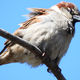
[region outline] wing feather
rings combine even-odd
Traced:
[[[21,27],[16,30],[13,34],[14,35],[18,36],[21,37],[21,35],[19,36],[18,31],[18,30],[22,29],[26,29],[27,28],[31,25],[35,23],[43,21],[40,19],[36,17],[39,16],[46,14],[46,10],[47,10],[49,9],[37,8],[27,8],[32,11],[34,12],[32,12],[27,16],[32,16],[29,20],[24,22],[20,24]],[[0,53],[1,54],[8,48],[14,45],[16,43],[9,40],[5,40],[7,41],[4,43],[5,46]]]

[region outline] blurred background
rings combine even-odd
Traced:
[[[33,1],[29,0],[1,0],[0,3],[0,28],[1,28],[11,33],[12,33],[21,26],[18,25],[18,24],[23,22],[27,20],[24,16],[23,18],[22,15],[29,14],[27,13],[31,12],[25,9],[29,7],[34,8],[32,7],[39,8],[49,8],[54,5],[55,5],[60,2],[62,1],[60,0],[32,0]],[[27,64],[27,63],[22,64],[18,63],[10,63],[12,64],[8,64],[0,66],[0,80],[57,80],[53,74],[47,72],[47,67],[44,65],[40,66],[36,68],[32,68],[28,65]],[[75,28],[76,29],[74,38],[73,38],[68,50],[66,54],[62,59],[59,65],[59,66],[62,70],[62,74],[64,75],[67,80],[80,80],[80,23],[76,23]],[[6,39],[0,36],[0,52],[3,49],[4,45],[3,45],[6,40]],[[80,1],[78,0],[64,0],[67,2],[71,2],[77,5],[80,10]]]

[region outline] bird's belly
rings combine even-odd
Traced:
[[[47,51],[48,54],[50,54],[50,58],[51,58],[51,60],[54,60],[54,59],[59,58],[59,59],[56,64],[58,64],[60,60],[67,51],[72,38],[72,36],[69,35],[69,36],[66,36],[65,37],[61,35],[55,36],[55,38],[53,42],[51,41],[51,43],[50,43],[49,48],[47,49],[48,51]],[[48,49],[49,49],[49,50]]]
[[[44,41],[41,45],[42,48],[45,48],[45,53],[49,55],[51,59],[52,60],[57,58],[58,56],[61,60],[61,58],[66,52],[69,46],[69,44],[72,38],[72,36],[67,36],[69,35],[65,36],[58,34],[59,35],[55,35],[54,37],[49,38],[49,39]],[[16,45],[12,47],[12,49],[15,54],[14,53],[14,58],[19,62],[23,63],[26,62],[30,65],[32,65],[32,67],[33,67],[39,66],[42,62],[40,59],[36,59],[34,54],[29,51],[21,46],[17,44]],[[35,40],[34,43],[33,41],[34,45],[36,45],[35,41],[36,42]],[[59,60],[57,64],[58,64],[60,60]],[[15,50],[16,49],[18,50]],[[18,52],[15,52],[16,51]]]

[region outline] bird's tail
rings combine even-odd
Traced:
[[[4,52],[0,55],[0,65],[6,64],[10,63],[17,62],[14,58],[13,55],[14,54],[10,52],[12,51],[8,51],[8,50]]]

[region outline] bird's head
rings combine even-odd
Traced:
[[[80,13],[76,5],[72,3],[64,2],[60,2],[62,3],[58,3],[57,5],[51,7],[50,9],[52,9],[60,13],[65,16],[69,19],[73,19],[74,22],[80,22]]]

